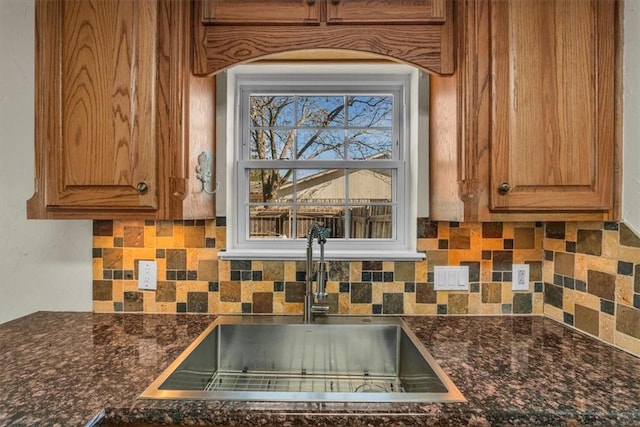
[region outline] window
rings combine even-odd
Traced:
[[[295,258],[304,257],[308,231],[314,222],[330,229],[326,252],[327,257],[344,259],[370,257],[403,259],[421,257],[415,251],[416,193],[416,161],[411,161],[410,87],[415,74],[409,67],[395,66],[382,73],[378,68],[363,74],[356,66],[320,73],[317,67],[241,66],[228,77],[227,95],[235,101],[227,111],[227,252],[219,254],[224,258]]]

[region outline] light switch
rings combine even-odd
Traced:
[[[469,289],[469,266],[434,266],[434,290],[458,290],[460,291]]]

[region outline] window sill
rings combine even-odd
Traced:
[[[398,261],[419,261],[426,258],[426,253],[407,250],[392,251],[386,250],[348,251],[325,250],[325,260],[330,261],[338,261],[342,260],[349,261],[367,260]],[[221,251],[218,253],[220,260],[304,260],[307,253],[303,250],[281,250],[275,249],[267,251],[262,250],[240,249],[232,249],[234,250]],[[320,251],[314,250],[314,259],[318,259]]]

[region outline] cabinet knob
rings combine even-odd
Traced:
[[[308,5],[313,5],[315,4],[315,0],[307,0]]]
[[[340,0],[332,0],[332,4],[335,5],[339,4],[340,2]]]
[[[136,187],[137,191],[141,194],[143,194],[147,192],[149,188],[147,183],[145,182],[139,182]]]
[[[499,193],[504,195],[505,194],[509,192],[511,188],[510,184],[506,182],[504,182],[500,184],[498,189]]]

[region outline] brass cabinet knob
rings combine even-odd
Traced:
[[[147,183],[145,182],[139,182],[136,187],[137,191],[141,194],[143,194],[147,192],[149,188]]]
[[[504,182],[500,184],[498,189],[499,193],[504,195],[505,194],[509,192],[511,188],[510,184],[506,182]]]

